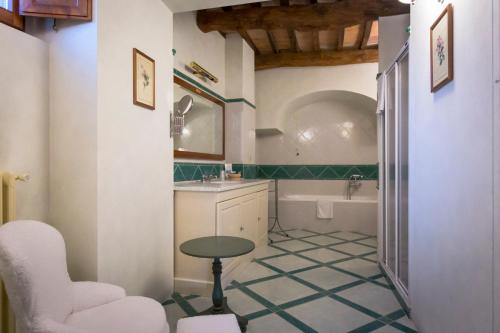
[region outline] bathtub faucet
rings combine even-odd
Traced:
[[[351,200],[353,189],[358,189],[361,185],[361,180],[363,180],[365,176],[357,174],[353,174],[348,178],[347,183],[347,189],[346,198],[347,200]]]

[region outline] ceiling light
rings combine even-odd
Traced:
[[[400,0],[398,1],[404,4],[414,4],[416,0]]]

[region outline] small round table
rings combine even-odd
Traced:
[[[251,252],[255,247],[254,242],[240,237],[220,236],[212,236],[193,239],[185,242],[180,245],[180,251],[189,256],[201,258],[213,258],[212,270],[214,277],[214,285],[212,295],[213,306],[197,315],[222,314],[235,314],[237,318],[240,329],[245,333],[248,322],[246,318],[235,313],[228,307],[226,297],[224,297],[221,282],[222,265],[220,259],[240,256]]]

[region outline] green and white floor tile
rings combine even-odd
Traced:
[[[394,288],[382,274],[377,264],[376,248],[377,244],[376,238],[353,232],[338,232],[322,234],[304,230],[287,231],[288,237],[276,234],[269,235],[274,240],[274,244],[255,250],[256,259],[241,270],[225,291],[229,305],[233,310],[249,319],[248,333],[290,333],[294,332],[323,333],[395,333],[399,332],[416,333],[416,329],[395,297]],[[192,295],[186,296],[174,294],[172,298],[164,303],[171,331],[175,332],[176,323],[178,319],[206,309],[211,305],[211,299]]]

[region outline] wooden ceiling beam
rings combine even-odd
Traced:
[[[365,25],[363,35],[361,44],[360,49],[366,49],[370,36],[372,28],[373,22],[374,21],[367,21]]]
[[[362,43],[364,38],[366,26],[366,22],[362,22],[364,23],[360,24],[358,33],[354,47],[356,49],[361,49]]]
[[[318,51],[320,50],[319,35],[319,31],[316,30],[312,32],[312,43],[313,49],[314,51]]]
[[[307,31],[312,30],[334,30],[378,19],[379,16],[388,16],[409,13],[410,6],[394,0],[345,0],[332,3],[319,3],[306,6],[269,6],[228,11],[229,12],[201,11],[197,12],[197,24],[202,32],[219,31],[235,31],[255,29],[273,30],[283,28],[289,30]]]
[[[255,55],[261,54],[260,53],[260,52],[256,46],[252,39],[249,35],[246,30],[241,30],[237,32],[241,35],[241,36],[254,51]]]
[[[337,50],[342,50],[344,45],[344,35],[345,31],[344,28],[342,28],[339,30],[338,37]]]
[[[269,40],[269,42],[273,51],[273,53],[279,53],[279,51],[277,47],[277,43],[273,36],[271,32],[267,31],[267,35]]]
[[[294,30],[288,30],[288,34],[290,39],[291,50],[294,52],[300,52],[300,50],[297,43],[296,35]]]
[[[259,55],[255,57],[255,70],[261,70],[282,67],[293,67],[316,66],[330,66],[365,63],[373,63],[378,61],[378,49],[367,49],[365,50],[324,51],[301,53],[284,53],[265,55]]]

